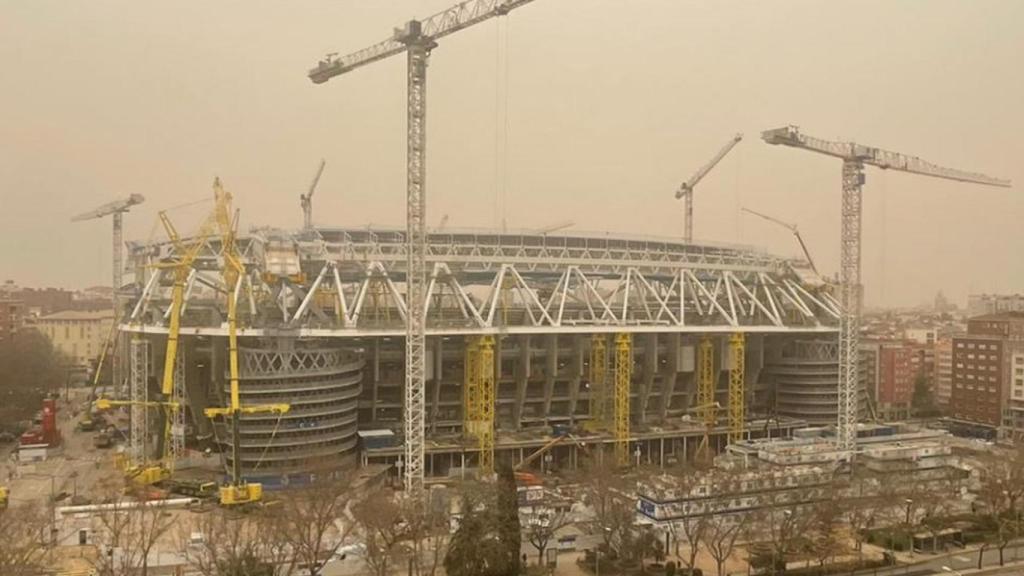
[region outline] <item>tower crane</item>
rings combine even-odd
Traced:
[[[719,151],[708,163],[703,166],[686,181],[682,183],[675,194],[675,199],[684,199],[684,239],[687,243],[691,243],[693,239],[693,196],[694,188],[743,138],[742,134],[736,133]]]
[[[789,223],[765,214],[743,207],[742,211],[759,217],[768,221],[779,225],[790,231],[796,238],[812,270],[817,274],[818,272],[812,257],[800,233],[796,224]]]
[[[123,216],[133,206],[143,203],[145,199],[142,194],[132,194],[125,198],[110,202],[90,211],[73,217],[70,221],[75,222],[102,218],[106,216],[112,216],[113,237],[112,256],[113,261],[112,272],[112,305],[114,312],[114,326],[118,325],[121,314],[118,292],[122,285],[123,267]],[[112,356],[112,379],[115,389],[120,386],[120,356],[116,351],[116,344],[117,340],[115,331],[114,343],[115,352]]]
[[[863,169],[866,165],[944,179],[998,187],[1010,187],[1010,181],[991,177],[983,174],[963,171],[935,165],[916,157],[850,142],[830,141],[805,135],[795,126],[790,126],[764,131],[761,138],[769,144],[788,146],[833,157],[842,160],[841,237],[839,351],[839,393],[837,431],[837,444],[839,449],[851,455],[856,448],[858,360],[861,295],[861,229],[862,187],[865,182]]]
[[[468,0],[421,20],[411,20],[385,40],[358,51],[339,57],[331,53],[307,74],[316,85],[369,64],[404,53],[407,59],[407,174],[406,283],[407,301],[406,328],[406,374],[404,406],[405,458],[404,463],[405,489],[413,495],[420,495],[423,489],[425,430],[425,329],[426,239],[426,73],[429,56],[441,38],[495,17],[506,15],[512,10],[528,4],[534,0]]]
[[[325,167],[325,161],[323,158],[320,163],[314,178],[310,185],[307,193],[300,196],[300,201],[303,212],[304,222],[304,230],[309,231],[313,229],[312,216],[312,198]]]
[[[212,419],[218,416],[230,417],[232,429],[232,464],[230,485],[220,487],[220,504],[227,506],[256,502],[262,500],[262,484],[245,482],[241,474],[240,461],[240,417],[244,414],[271,413],[282,415],[290,410],[290,404],[240,405],[237,333],[237,302],[236,293],[245,270],[235,243],[238,221],[237,211],[232,220],[231,209],[232,195],[223,188],[219,178],[214,181],[215,207],[215,217],[221,237],[221,249],[223,261],[223,275],[227,306],[229,351],[230,406],[207,408],[204,412],[206,416]]]

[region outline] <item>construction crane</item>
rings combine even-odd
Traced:
[[[742,211],[759,217],[768,221],[779,225],[790,231],[796,238],[812,270],[817,274],[818,272],[812,257],[800,233],[796,224],[788,223],[773,217],[744,207]]]
[[[407,58],[407,174],[406,285],[407,301],[406,328],[406,374],[404,406],[404,469],[406,490],[415,497],[421,496],[424,479],[425,411],[425,312],[426,262],[426,73],[429,56],[441,38],[495,17],[506,15],[514,9],[528,4],[534,0],[468,0],[421,20],[411,20],[385,40],[342,57],[330,54],[307,74],[316,85],[374,62],[405,53]]]
[[[113,325],[117,326],[121,317],[119,291],[122,285],[123,267],[123,216],[133,206],[143,203],[145,199],[142,194],[132,194],[125,198],[108,203],[88,212],[76,216],[71,219],[72,222],[103,218],[109,215],[112,219],[113,230],[112,245],[112,305],[114,313]],[[115,352],[112,356],[112,380],[114,384],[115,390],[121,385],[120,378],[120,355],[116,353],[116,331],[115,334]]]
[[[986,175],[942,167],[915,157],[850,142],[835,142],[808,136],[793,125],[763,132],[762,139],[769,144],[793,147],[837,158],[843,161],[842,174],[840,291],[839,354],[839,392],[837,430],[837,443],[839,450],[851,456],[856,448],[859,337],[861,296],[861,255],[862,187],[865,182],[863,170],[866,165],[944,179],[991,186],[1010,187],[1010,181],[991,177]]]
[[[165,481],[173,474],[175,463],[184,447],[183,424],[180,420],[183,385],[178,347],[180,323],[186,285],[192,272],[192,265],[204,246],[214,224],[214,214],[210,214],[204,221],[190,243],[186,246],[165,211],[161,211],[158,216],[174,248],[175,257],[167,261],[154,264],[155,268],[172,271],[173,279],[170,308],[168,312],[168,331],[161,385],[161,398],[158,402],[145,400],[146,379],[144,374],[139,378],[131,378],[141,384],[141,390],[132,389],[131,400],[96,399],[97,409],[108,409],[114,406],[130,406],[140,408],[139,412],[133,413],[132,446],[138,446],[140,454],[132,455],[137,459],[125,471],[130,480],[139,485],[150,485]],[[141,417],[142,410],[153,407],[163,408],[165,416],[162,453],[158,460],[152,461],[144,452],[145,440],[136,436],[146,433],[133,424],[135,420]]]
[[[319,165],[313,181],[312,181],[306,194],[300,195],[300,202],[303,213],[304,221],[304,230],[309,231],[313,229],[312,214],[312,198],[325,167],[325,161],[323,158]]]
[[[232,506],[257,502],[262,499],[262,484],[243,481],[240,465],[240,416],[246,414],[272,413],[282,415],[290,410],[290,404],[240,405],[237,323],[237,292],[245,270],[235,243],[237,234],[238,216],[237,211],[232,219],[231,209],[232,195],[223,188],[219,178],[214,180],[215,217],[221,237],[222,269],[227,306],[229,353],[230,406],[221,408],[217,407],[204,409],[205,415],[212,419],[220,416],[231,419],[232,433],[232,464],[230,484],[221,487],[219,493],[221,505]]]
[[[744,137],[738,132],[719,151],[711,160],[692,175],[690,179],[682,183],[675,194],[676,199],[684,199],[684,241],[690,244],[693,240],[693,196],[694,188]]]

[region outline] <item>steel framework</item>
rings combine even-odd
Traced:
[[[496,400],[495,375],[494,339],[490,336],[482,336],[479,343],[479,384],[478,411],[479,421],[477,433],[480,456],[479,466],[482,475],[489,476],[494,473],[495,415],[495,404]]]
[[[992,186],[1009,187],[1011,182],[982,174],[942,167],[916,157],[850,142],[836,142],[804,135],[794,125],[762,132],[762,139],[771,145],[783,145],[806,150],[841,159],[843,163],[842,172],[841,226],[840,241],[840,268],[839,367],[838,448],[851,455],[856,449],[856,424],[858,420],[858,391],[859,329],[862,288],[860,283],[861,271],[861,243],[863,167],[867,165],[944,179]]]
[[[132,468],[140,467],[147,461],[146,444],[148,432],[148,388],[149,356],[149,343],[143,338],[135,336],[130,340],[130,360],[129,373],[131,409],[131,421],[128,460]]]
[[[618,333],[615,338],[616,348],[615,371],[614,412],[614,425],[616,463],[621,466],[628,465],[629,461],[631,384],[632,380],[632,334],[626,333]]]
[[[590,425],[595,428],[608,428],[609,421],[608,408],[608,389],[607,385],[608,365],[606,338],[605,334],[594,334],[591,338],[589,368],[590,388],[589,403]]]
[[[708,430],[716,426],[717,414],[716,391],[717,380],[714,362],[714,346],[711,338],[706,336],[701,338],[698,350],[697,383],[697,405],[696,409],[699,418]]]
[[[729,431],[728,438],[730,442],[737,442],[743,439],[746,415],[745,366],[745,336],[741,333],[735,333],[730,337],[729,346],[729,378],[728,397]]]

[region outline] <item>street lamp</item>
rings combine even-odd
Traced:
[[[910,526],[911,514],[911,510],[913,503],[913,499],[908,498],[905,500],[906,506],[906,523],[908,532],[909,540],[909,556],[913,558],[914,539],[913,535],[913,531]]]

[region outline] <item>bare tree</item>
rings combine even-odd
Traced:
[[[352,507],[352,515],[362,537],[364,546],[363,556],[367,565],[376,576],[386,576],[393,562],[402,552],[402,544],[408,535],[402,506],[391,491],[386,489],[377,489]]]
[[[984,512],[995,530],[996,540],[1000,558],[1000,565],[1004,565],[1004,550],[1011,541],[1021,535],[1021,512],[1018,508],[1024,488],[1020,485],[1024,484],[1024,447],[1002,457],[988,459],[982,468],[978,496],[984,508]]]
[[[155,502],[136,502],[124,500],[116,500],[108,504],[110,508],[101,512],[98,516],[101,529],[98,536],[100,551],[94,566],[100,576],[119,576],[123,574],[135,574],[146,576],[149,572],[149,561],[151,553],[156,545],[169,531],[175,522],[165,506]]]
[[[747,531],[750,526],[751,514],[744,512],[729,514],[715,514],[708,518],[704,543],[705,547],[716,563],[716,571],[718,576],[725,576],[725,563],[733,555],[737,542]]]
[[[439,567],[443,565],[451,537],[450,526],[450,516],[447,509],[447,502],[431,502],[425,506],[411,499],[407,499],[402,502],[405,521],[407,525],[409,542],[412,548],[414,572],[415,576],[435,576]]]
[[[523,532],[528,542],[536,549],[538,556],[538,566],[543,565],[545,551],[551,542],[562,529],[572,524],[572,519],[565,511],[545,507],[539,510],[524,514],[522,522]]]
[[[621,553],[621,545],[633,528],[635,512],[634,503],[630,495],[632,488],[624,477],[610,462],[611,457],[598,461],[590,461],[583,469],[580,481],[584,503],[592,509],[593,514],[586,523],[590,526],[592,533],[600,534],[606,549]]]
[[[40,573],[44,567],[44,533],[47,529],[48,517],[44,511],[34,504],[24,504],[0,510],[0,574],[14,576],[33,576]]]
[[[320,574],[323,566],[334,554],[347,537],[352,527],[351,522],[344,522],[341,517],[349,504],[350,494],[348,478],[331,478],[326,476],[305,488],[285,493],[277,509],[280,515],[280,527],[293,551],[297,564],[307,568],[312,576]]]
[[[694,570],[696,561],[708,524],[707,515],[696,509],[696,505],[683,504],[691,508],[683,510],[683,516],[667,524],[674,544],[675,555],[681,559],[690,571]],[[694,495],[694,490],[709,478],[708,470],[694,467],[685,466],[668,473],[667,477],[671,483],[672,496],[678,500],[685,500]],[[686,540],[688,551],[686,557],[680,555],[679,545],[681,540]]]
[[[204,576],[285,576],[291,572],[295,562],[273,556],[269,543],[282,540],[267,538],[271,535],[262,523],[263,515],[234,517],[226,514],[220,509],[199,516],[195,522],[179,527],[179,550],[191,569]]]
[[[835,490],[829,490],[822,499],[812,505],[809,524],[810,532],[809,550],[815,558],[819,566],[823,567],[837,556],[844,554],[848,551],[847,538],[843,530],[843,518],[845,510],[845,502]]]

